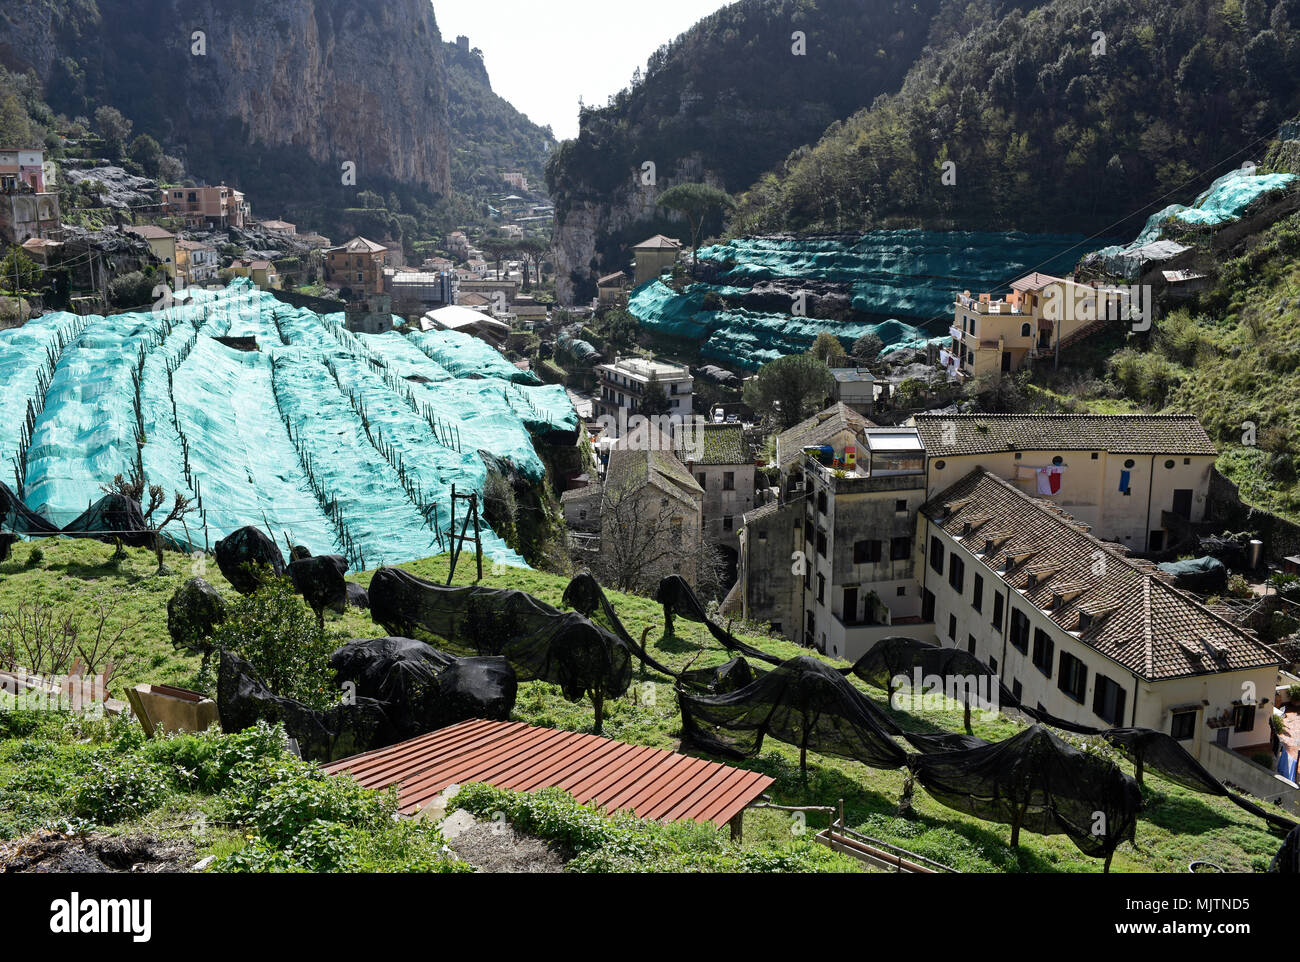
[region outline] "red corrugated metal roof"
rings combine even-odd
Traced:
[[[630,745],[593,735],[530,726],[523,723],[471,720],[391,746],[331,763],[324,769],[331,774],[350,773],[364,787],[378,789],[399,785],[400,812],[414,815],[450,785],[483,782],[506,790],[531,791],[553,786],[569,792],[581,803],[596,802],[609,811],[629,810],[640,817],[655,820],[690,820],[724,825],[762,794],[775,781],[766,775],[659,749]]]

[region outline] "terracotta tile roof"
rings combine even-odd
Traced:
[[[695,464],[739,465],[752,463],[752,457],[744,438],[744,428],[739,424],[698,424],[691,430],[700,432],[700,457],[693,459]],[[685,438],[683,434],[674,453],[679,461],[686,463],[694,451],[688,451],[682,442]]]
[[[1063,628],[1099,652],[1148,681],[1277,665],[1278,656],[1254,637],[1209,610],[1112,546],[1099,541],[1053,506],[1030,497],[991,473],[975,470],[922,506],[924,516],[995,570],[1001,579]],[[1007,569],[1007,557],[1016,559]]]
[[[928,456],[937,457],[1017,451],[1087,450],[1120,454],[1217,455],[1214,445],[1197,419],[1190,415],[1073,415],[1065,414],[1019,415],[971,414],[952,415],[924,414],[914,417]]]
[[[597,803],[608,812],[630,811],[643,819],[706,822],[722,826],[742,812],[775,782],[770,776],[662,749],[635,746],[589,734],[536,727],[517,722],[470,720],[395,745],[334,762],[324,767],[329,774],[349,773],[364,787],[376,789],[398,786],[400,813],[414,816],[449,786],[479,782],[514,791],[530,792],[553,786],[569,792],[580,803]]]
[[[777,441],[777,449],[782,469],[799,457],[804,447],[826,443],[836,434],[844,430],[860,431],[876,425],[868,419],[843,403],[840,402],[779,434]]]
[[[680,248],[681,244],[680,240],[669,238],[662,234],[658,234],[636,245],[633,249],[675,249]]]

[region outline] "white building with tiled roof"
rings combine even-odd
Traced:
[[[1049,501],[1032,497],[989,471],[973,470],[922,505],[918,519],[916,572],[921,585],[923,619],[934,624],[940,644],[963,647],[991,666],[1017,698],[1063,719],[1091,727],[1146,727],[1170,733],[1218,777],[1243,781],[1243,750],[1267,748],[1280,659],[1269,647],[1158,577],[1151,567],[1138,563],[1099,540]]]
[[[1179,520],[1195,523],[1205,519],[1211,472],[1217,456],[1216,448],[1196,418],[1189,415],[941,415],[917,415],[914,420],[926,449],[926,494],[931,497],[977,467],[989,470],[1026,493],[1049,499],[1092,528],[1094,535],[1136,551],[1160,551],[1172,546]]]

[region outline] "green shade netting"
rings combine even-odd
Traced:
[[[459,331],[430,331],[411,335],[411,339],[419,348],[453,375],[459,377],[479,376],[497,378],[523,384],[538,384],[541,380],[532,372],[520,370],[484,341]]]
[[[1218,178],[1188,206],[1173,203],[1149,217],[1139,235],[1130,244],[1109,246],[1101,249],[1093,256],[1100,259],[1107,270],[1116,275],[1131,276],[1141,268],[1142,258],[1133,256],[1133,252],[1160,239],[1168,227],[1181,225],[1193,227],[1214,227],[1239,219],[1251,204],[1263,195],[1290,187],[1296,179],[1295,175],[1287,173],[1258,174],[1251,167],[1233,170]]]
[[[700,355],[743,370],[754,370],[783,355],[806,352],[820,332],[828,331],[838,337],[848,350],[858,338],[870,333],[877,334],[891,351],[907,347],[923,347],[930,337],[919,329],[894,319],[882,323],[837,321],[740,309],[719,311],[703,310],[704,296],[711,291],[726,291],[706,284],[692,285],[679,294],[657,279],[636,289],[629,299],[629,310],[649,327],[668,335],[702,342]]]
[[[820,332],[828,330],[848,346],[866,333],[877,334],[889,350],[925,345],[931,338],[917,327],[894,318],[882,323],[875,319],[891,315],[925,321],[952,315],[953,292],[961,290],[998,291],[1032,270],[1067,272],[1074,264],[1082,235],[1033,235],[1016,232],[998,233],[899,230],[871,232],[856,239],[816,237],[799,239],[745,238],[700,249],[699,258],[724,266],[716,285],[696,283],[677,293],[657,279],[634,290],[628,308],[647,326],[666,335],[703,342],[701,355],[749,371],[781,355],[805,351]],[[704,299],[711,292],[725,298],[741,297],[757,282],[825,281],[845,286],[863,321],[836,321],[741,309],[707,310]]]
[[[459,493],[482,492],[487,470],[479,452],[507,461],[532,482],[545,477],[530,432],[577,431],[578,418],[561,386],[517,382],[520,372],[486,344],[460,344],[462,334],[436,341],[456,342],[445,367],[400,334],[355,335],[344,330],[342,317],[293,308],[239,280],[220,292],[193,291],[189,302],[160,311],[81,319],[53,314],[0,337],[0,384],[7,410],[23,411],[52,349],[58,359],[27,457],[24,502],[56,524],[64,525],[102,495],[101,486],[133,468],[141,424],[145,443],[138,453],[150,483],[201,497],[202,510],[171,536],[196,548],[208,547],[243,525],[255,525],[276,539],[305,545],[315,553],[346,553],[354,567],[401,563],[440,551],[431,523],[436,502],[444,529],[449,521],[451,484]],[[524,561],[483,522],[484,554],[495,560],[523,567]],[[0,433],[6,459],[16,457],[21,443],[21,416]],[[216,337],[255,338],[258,350],[239,350],[218,342]],[[471,357],[480,358],[489,377],[471,369]],[[304,460],[312,465],[314,483],[306,476]],[[68,341],[58,353],[60,330]],[[140,418],[136,419],[138,373]]]

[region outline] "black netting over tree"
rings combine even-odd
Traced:
[[[603,619],[645,665],[671,678],[676,678],[677,674],[659,662],[650,655],[642,642],[636,641],[626,629],[600,585],[592,575],[584,572],[573,578],[564,593],[561,602],[591,619],[598,611]]]
[[[473,718],[507,720],[516,700],[517,686],[515,672],[503,657],[458,658],[411,638],[388,638],[352,640],[331,655],[330,664],[342,689],[350,682],[357,696],[377,700],[403,739]]]
[[[1044,835],[1066,834],[1083,853],[1109,861],[1116,847],[1124,840],[1132,841],[1142,803],[1139,785],[1110,761],[1074,748],[1044,726],[1036,724],[1008,740],[964,751],[909,756],[908,764],[916,778],[931,796],[946,806],[975,817],[1012,826],[1012,845],[1018,845],[1020,828]]]
[[[663,607],[667,632],[673,634],[673,618],[678,615],[689,621],[704,624],[712,636],[726,649],[749,658],[766,662],[773,665],[782,665],[782,659],[768,654],[743,642],[708,618],[707,613],[688,583],[680,575],[671,575],[661,580],[655,598]]]
[[[932,754],[959,751],[964,751],[987,746],[991,743],[972,735],[961,733],[926,733],[904,732],[903,736],[907,742],[923,754]]]
[[[347,561],[340,555],[324,555],[299,559],[289,563],[287,570],[295,589],[320,618],[326,610],[342,615],[346,608],[348,596],[346,579]]]
[[[131,547],[153,547],[154,537],[145,520],[139,503],[122,494],[109,494],[100,499],[63,529],[64,534],[75,536],[87,536],[110,542],[117,540]]]
[[[226,603],[218,591],[203,579],[193,578],[180,587],[167,602],[168,629],[174,647],[178,650],[185,650],[197,653],[205,653],[211,648],[209,640],[217,627],[225,621],[228,611]]]
[[[683,721],[683,740],[711,752],[738,758],[756,755],[768,736],[801,749],[801,767],[806,768],[807,750],[856,760],[872,767],[894,769],[904,765],[906,754],[889,736],[899,733],[896,725],[841,673],[813,658],[801,655],[788,661],[739,690],[719,695],[707,695],[676,687]]]
[[[273,694],[259,679],[252,665],[229,652],[221,651],[218,678],[218,711],[223,731],[230,733],[241,731],[256,724],[259,720],[283,724],[288,735],[297,741],[302,757],[317,761],[332,761],[362,752],[396,743],[402,736],[386,716],[383,706],[374,699],[360,697],[324,711],[314,710],[294,700]]]
[[[565,698],[575,702],[590,694],[596,711],[596,731],[600,731],[604,698],[625,694],[631,681],[633,653],[622,639],[575,612],[563,612],[524,592],[475,586],[448,587],[425,581],[396,568],[381,568],[374,576],[369,589],[372,618],[391,633],[421,639],[460,655],[500,655],[510,663],[521,681],[538,680],[559,685]]]
[[[215,544],[215,555],[220,571],[235,589],[242,594],[252,594],[265,584],[267,573],[276,577],[283,576],[286,570],[283,557],[276,543],[256,527],[247,526],[237,530]]]
[[[1215,795],[1228,795],[1227,789],[1168,733],[1142,728],[1115,728],[1102,731],[1100,736],[1119,751],[1135,765],[1137,780],[1141,782],[1144,768],[1149,767],[1170,780],[1193,791]]]
[[[1295,874],[1300,873],[1300,826],[1296,826],[1288,834],[1272,861],[1269,871],[1274,873]]]
[[[742,657],[738,657],[723,664],[710,668],[693,669],[682,672],[678,677],[680,684],[686,688],[712,695],[726,694],[742,689],[767,673],[754,668]]]
[[[59,533],[59,528],[39,515],[29,510],[7,485],[0,483],[0,532],[4,532],[27,535],[51,535]]]

